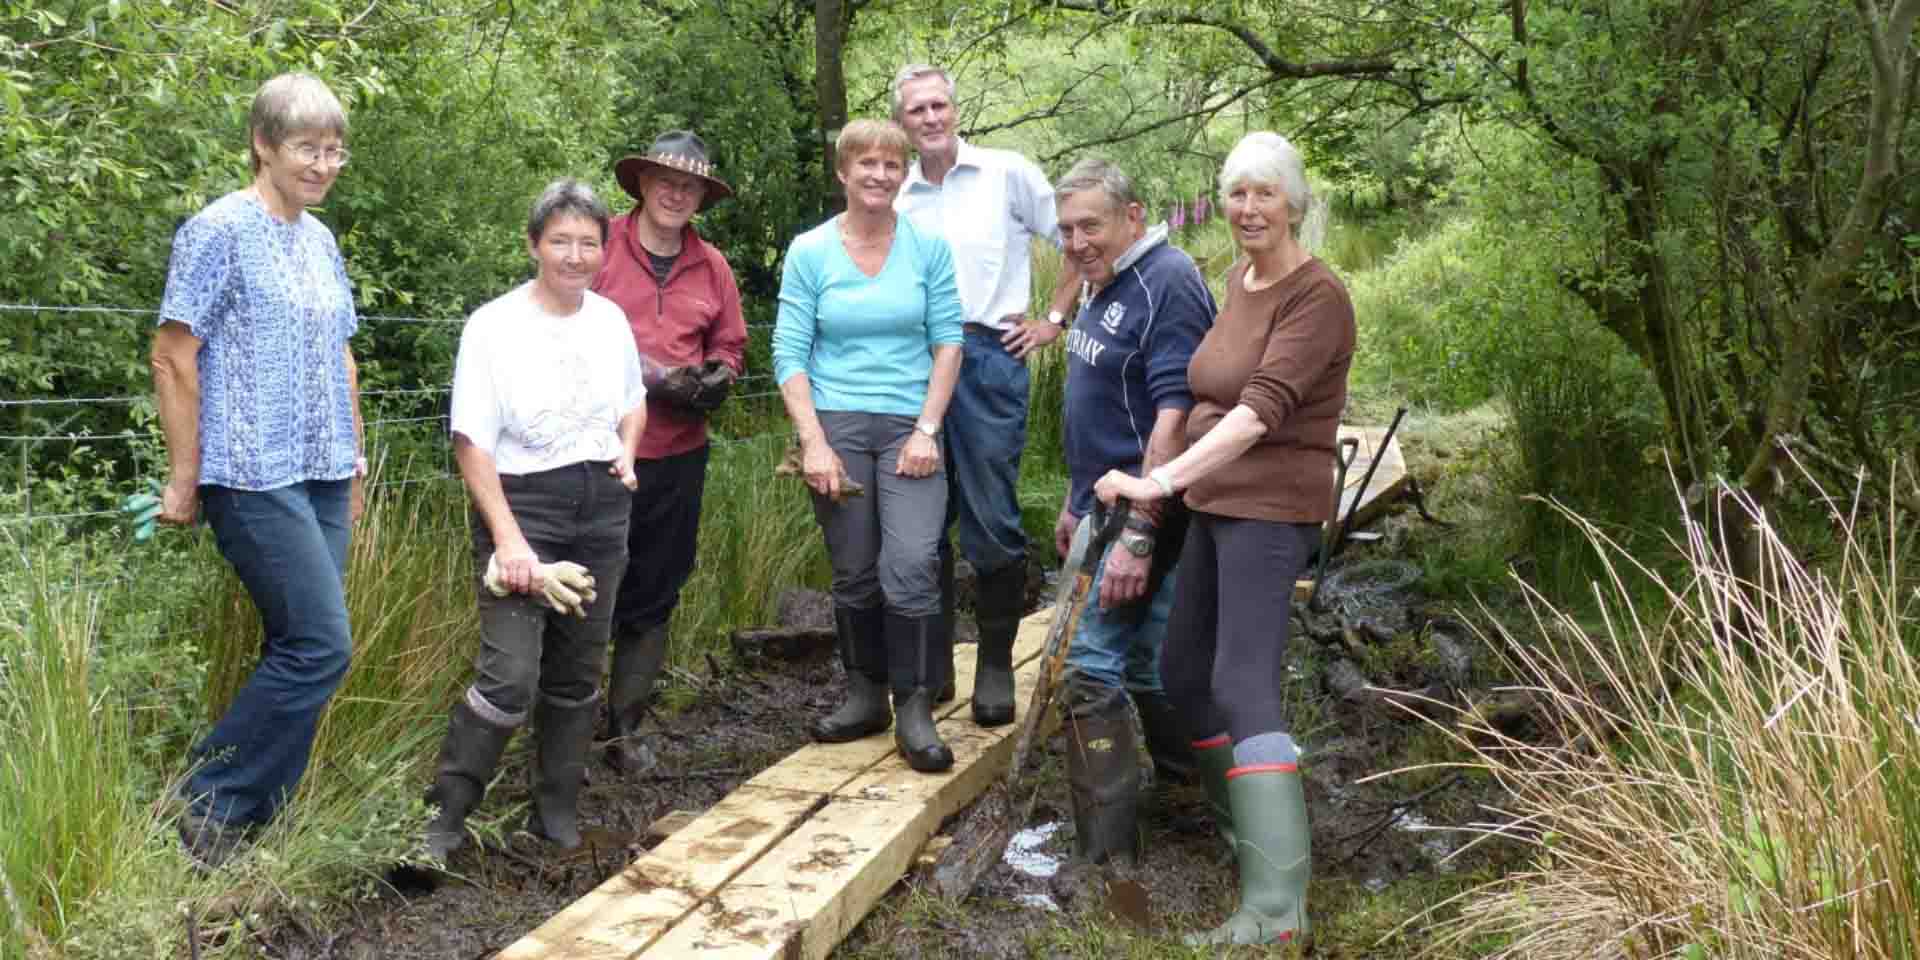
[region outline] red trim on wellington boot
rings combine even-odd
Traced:
[[[1201,740],[1192,741],[1191,745],[1193,749],[1198,750],[1212,749],[1228,745],[1231,741],[1230,734],[1224,733]]]
[[[1297,763],[1269,763],[1233,767],[1227,771],[1226,777],[1230,780],[1244,774],[1261,773],[1298,773]]]

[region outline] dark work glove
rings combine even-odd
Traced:
[[[691,366],[677,366],[669,369],[659,383],[653,389],[652,393],[660,399],[678,407],[693,408],[694,399],[700,388],[700,368]]]
[[[688,405],[703,412],[711,412],[719,407],[727,398],[736,375],[729,366],[720,360],[709,360],[699,368],[698,387]]]

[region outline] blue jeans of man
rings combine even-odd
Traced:
[[[998,331],[970,323],[965,330],[961,370],[943,424],[949,485],[948,510],[949,526],[957,519],[960,550],[980,575],[1026,560],[1027,538],[1023,530],[1017,493],[1019,463],[1026,443],[1030,379],[1025,363],[1009,354],[1000,342]],[[947,549],[943,535],[941,549]]]
[[[1177,569],[1166,573],[1155,592],[1121,608],[1106,610],[1099,605],[1099,590],[1104,579],[1106,554],[1096,571],[1068,653],[1067,673],[1100,686],[1140,694],[1162,694],[1161,661],[1178,575]],[[1109,544],[1108,553],[1120,547]]]
[[[316,730],[326,704],[346,674],[352,652],[344,580],[350,533],[351,480],[301,482],[262,492],[208,485],[200,489],[201,502],[219,549],[243,583],[261,617],[264,634],[261,660],[209,734],[192,751],[198,765],[182,788],[194,813],[233,826],[268,822],[295,791],[307,767]]]

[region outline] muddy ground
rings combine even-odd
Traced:
[[[581,806],[589,847],[564,856],[516,830],[527,799],[525,737],[509,752],[507,770],[476,817],[493,842],[457,853],[450,866],[461,877],[429,886],[400,873],[325,923],[293,921],[256,939],[263,955],[290,958],[406,958],[472,960],[490,957],[613,873],[644,849],[646,826],[671,811],[704,809],[762,768],[805,743],[808,721],[835,706],[842,680],[827,650],[796,659],[766,654],[708,661],[707,670],[675,673],[687,704],[651,723],[660,764],[650,773],[622,780],[596,756]],[[1378,683],[1433,690],[1468,678],[1431,651],[1435,630],[1416,597],[1401,595],[1385,624],[1340,630],[1297,623],[1289,692],[1300,720],[1314,839],[1316,915],[1323,956],[1399,956],[1419,942],[1418,925],[1389,952],[1341,942],[1341,912],[1397,886],[1488,869],[1489,859],[1511,855],[1489,846],[1448,862],[1461,837],[1413,829],[1483,820],[1488,785],[1436,771],[1360,783],[1364,777],[1434,757],[1437,734],[1402,711],[1343,690],[1332,678],[1356,670]],[[963,904],[948,907],[921,893],[921,877],[907,876],[835,954],[848,957],[1031,957],[1111,955],[1114,942],[1133,942],[1130,952],[1222,918],[1233,906],[1236,885],[1197,788],[1152,784],[1142,803],[1144,861],[1124,875],[1145,890],[1145,899],[1108,896],[1105,884],[1072,864],[1073,828],[1066,795],[1063,742],[1058,734],[1037,754],[1032,775],[1040,790],[1026,857],[996,865]],[[1349,647],[1369,636],[1400,637],[1403,650],[1370,657]]]

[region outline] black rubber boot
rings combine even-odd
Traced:
[[[973,719],[982,727],[996,727],[1012,722],[1015,716],[1012,648],[1024,607],[1026,567],[1025,562],[1018,561],[979,577],[976,616],[979,634],[972,706]]]
[[[1076,853],[1094,864],[1116,861],[1130,863],[1138,860],[1137,816],[1139,769],[1133,723],[1125,691],[1074,679],[1069,684],[1065,705],[1066,717],[1068,776],[1076,834]]]
[[[1171,700],[1166,694],[1134,691],[1131,695],[1135,708],[1139,711],[1147,749],[1153,764],[1156,785],[1185,785],[1195,783],[1199,775],[1190,736],[1186,733]]]
[[[892,722],[886,688],[887,649],[884,634],[884,614],[880,608],[860,610],[843,607],[835,607],[836,632],[842,659],[848,679],[848,698],[837,710],[813,723],[809,731],[816,741],[831,743],[848,742],[885,731]]]
[[[427,802],[440,808],[427,830],[426,844],[430,855],[442,861],[465,842],[464,821],[481,799],[515,728],[494,725],[483,719],[462,699],[452,707],[448,732],[441,749],[434,782],[427,795]]]
[[[578,797],[585,778],[586,760],[590,748],[598,694],[576,701],[565,701],[541,695],[534,712],[536,755],[533,771],[533,806],[525,829],[565,849],[574,849],[582,843],[578,828]]]
[[[938,675],[934,663],[939,642],[936,635],[938,614],[912,618],[888,612],[885,616],[889,676],[894,702],[896,746],[912,770],[937,773],[951,768],[955,759],[952,752],[939,736],[931,713],[935,691],[930,684]]]
[[[956,594],[954,556],[950,540],[943,536],[938,549],[941,598],[941,611],[938,629],[943,677],[935,702],[943,704],[952,701],[957,694],[953,669],[956,631]]]
[[[657,761],[654,752],[640,735],[641,721],[652,699],[668,648],[669,636],[666,624],[659,624],[638,630],[623,630],[615,636],[610,670],[608,706],[610,739],[606,753],[607,760],[614,769],[628,776],[640,774],[653,767]]]

